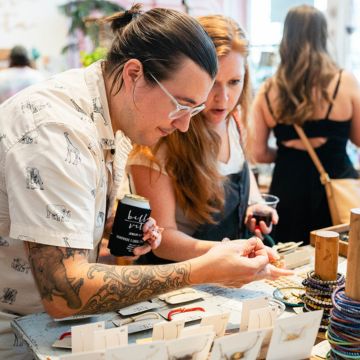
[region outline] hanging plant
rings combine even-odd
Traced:
[[[95,48],[99,45],[99,27],[94,21],[90,25],[86,23],[86,20],[90,18],[98,18],[112,14],[112,13],[125,10],[124,8],[117,4],[110,1],[102,0],[75,0],[59,6],[60,11],[65,15],[71,18],[71,21],[68,34],[75,38],[78,32],[90,37]],[[78,49],[78,45],[77,42],[72,42],[62,49],[63,53],[72,48]]]

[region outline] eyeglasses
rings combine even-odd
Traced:
[[[176,109],[170,112],[168,116],[170,120],[174,120],[186,115],[190,114],[191,117],[197,114],[202,111],[205,107],[205,104],[200,105],[196,107],[192,107],[184,105],[179,104],[177,100],[170,93],[151,73],[149,73],[150,75],[155,81],[159,86],[164,93],[169,97],[176,107]]]

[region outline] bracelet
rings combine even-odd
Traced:
[[[167,318],[170,322],[172,320],[172,316],[179,313],[182,313],[196,311],[200,311],[205,312],[205,309],[201,307],[196,307],[192,308],[180,308],[174,309],[169,312],[167,316]]]

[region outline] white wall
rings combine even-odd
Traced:
[[[67,0],[0,0],[0,48],[10,48],[15,45],[19,44],[23,45],[29,50],[34,47],[39,50],[41,56],[49,57],[50,63],[49,71],[55,70],[63,70],[60,68],[65,67],[64,59],[60,55],[61,50],[67,43],[67,34],[69,21],[66,17],[62,15],[58,9],[58,5],[65,3]],[[40,60],[39,65],[40,69],[43,65]]]

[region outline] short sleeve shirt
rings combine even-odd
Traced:
[[[87,68],[70,70],[24,90],[8,100],[0,106],[0,270],[0,310],[23,314],[38,311],[42,308],[40,299],[28,264],[23,241],[28,241],[57,246],[95,250],[100,242],[105,222],[106,206],[106,199],[110,198],[110,209],[115,199],[116,187],[121,182],[127,156],[131,149],[131,141],[120,132],[115,140],[108,108],[105,88],[100,63],[96,63]],[[95,251],[91,259],[95,260]]]

